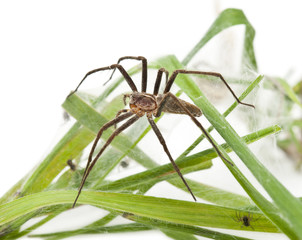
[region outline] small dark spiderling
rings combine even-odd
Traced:
[[[73,172],[74,171],[76,170],[76,166],[72,161],[70,158],[67,162],[67,164]]]
[[[126,161],[121,161],[120,165],[124,168],[127,168],[129,165],[130,164]]]
[[[236,212],[236,218],[233,219],[237,222],[241,222],[242,223],[241,227],[249,227],[254,230],[253,226],[251,226],[251,221],[257,221],[255,220],[254,220],[253,216],[254,215],[249,212],[248,213],[243,215],[243,216],[239,213]]]

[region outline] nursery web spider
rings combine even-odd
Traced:
[[[118,69],[125,79],[133,93],[124,95],[124,102],[126,106],[126,99],[129,98],[129,103],[130,109],[123,109],[118,112],[115,118],[102,126],[97,135],[89,155],[87,163],[78,192],[77,196],[74,202],[73,207],[74,207],[80,194],[84,184],[89,174],[96,162],[108,146],[116,136],[135,122],[141,117],[146,116],[153,130],[177,173],[196,202],[195,197],[180,171],[178,167],[175,163],[169,151],[165,141],[161,133],[153,120],[153,117],[159,117],[163,111],[164,112],[178,114],[187,114],[201,130],[203,132],[218,154],[222,159],[232,165],[232,164],[225,159],[222,154],[213,142],[201,124],[196,118],[202,115],[201,111],[197,106],[180,99],[171,93],[170,90],[178,74],[196,74],[207,75],[217,77],[225,84],[235,98],[238,103],[252,107],[255,107],[253,105],[241,102],[224,79],[221,74],[213,72],[209,72],[185,70],[182,69],[174,71],[168,79],[169,73],[163,68],[159,68],[157,75],[153,92],[154,94],[146,93],[147,85],[147,59],[141,56],[126,56],[120,58],[117,63],[109,66],[95,69],[88,72],[81,81],[73,92],[70,93],[67,98],[78,90],[80,86],[87,77],[92,74],[100,71],[113,70],[110,80],[115,70]],[[122,60],[130,59],[137,60],[142,62],[142,85],[141,92],[138,91],[136,86],[129,75],[120,63]],[[103,132],[110,127],[115,125],[125,119],[130,118],[113,132],[96,156],[93,160],[93,154]],[[159,89],[164,72],[166,76],[166,84],[163,93],[159,94]]]

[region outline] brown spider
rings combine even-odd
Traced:
[[[125,79],[132,90],[132,94],[124,94],[124,102],[126,106],[126,99],[129,98],[129,103],[130,109],[124,109],[119,111],[114,119],[108,122],[102,126],[97,135],[89,155],[87,163],[78,193],[73,205],[74,207],[80,194],[84,184],[91,170],[104,151],[116,136],[143,116],[146,115],[147,118],[152,128],[164,149],[175,170],[196,202],[196,199],[190,188],[181,173],[178,167],[175,163],[168,149],[164,139],[161,133],[153,120],[153,116],[158,117],[164,112],[179,114],[187,114],[202,131],[213,146],[220,157],[227,162],[232,165],[229,161],[225,159],[219,150],[215,145],[201,124],[196,118],[202,115],[201,111],[197,106],[180,99],[171,93],[170,90],[178,74],[198,74],[214,76],[220,78],[230,91],[238,103],[249,106],[254,107],[254,105],[243,103],[239,100],[224,79],[221,74],[213,72],[208,72],[185,70],[175,70],[168,80],[169,73],[163,68],[159,68],[153,92],[153,94],[146,93],[147,83],[147,60],[143,57],[126,56],[119,59],[117,63],[109,66],[96,69],[88,72],[80,82],[75,90],[69,94],[67,98],[71,95],[76,92],[85,79],[90,75],[97,72],[107,70],[114,70],[109,80],[110,80],[115,70],[118,69]],[[142,89],[139,93],[133,81],[126,71],[119,63],[126,59],[132,59],[142,61]],[[110,127],[114,125],[130,117],[132,117],[113,132],[96,156],[92,159],[93,153],[100,138],[103,132]],[[166,73],[166,83],[165,88],[162,94],[158,94],[163,73]]]

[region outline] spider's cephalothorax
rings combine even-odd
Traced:
[[[170,90],[178,74],[196,74],[207,75],[217,77],[226,85],[238,103],[249,106],[254,107],[254,105],[243,103],[238,99],[221,74],[213,72],[207,72],[187,70],[180,69],[174,70],[170,77],[168,71],[163,68],[159,69],[154,87],[153,94],[146,93],[147,85],[147,60],[143,57],[126,56],[119,59],[117,63],[106,67],[95,69],[87,73],[74,91],[69,94],[67,98],[75,92],[76,92],[85,79],[90,75],[96,72],[114,69],[109,81],[117,68],[125,79],[133,93],[124,95],[124,102],[126,106],[126,98],[130,98],[129,103],[130,109],[124,109],[119,111],[114,119],[104,124],[98,133],[91,149],[78,193],[73,205],[74,207],[80,194],[86,180],[91,170],[99,158],[112,141],[117,135],[137,121],[141,117],[146,116],[154,132],[159,140],[171,163],[175,171],[180,177],[195,201],[197,201],[195,197],[172,157],[170,153],[163,137],[152,117],[159,117],[163,111],[164,112],[179,114],[187,114],[192,120],[201,130],[206,137],[213,146],[220,158],[232,165],[227,159],[225,159],[208,134],[201,124],[196,118],[202,115],[201,111],[197,106],[180,99],[171,93]],[[141,92],[138,92],[137,88],[132,79],[124,68],[119,63],[126,59],[130,59],[142,61],[142,83]],[[94,151],[104,131],[110,127],[111,127],[127,119],[129,119],[115,130],[111,136],[107,140],[103,146],[93,159]],[[162,78],[164,72],[166,76],[166,84],[163,93],[158,94]]]
[[[132,94],[128,94],[123,97],[129,97],[129,103],[130,111],[140,117],[144,116],[146,114],[149,116],[151,116],[155,114],[156,113],[158,104],[156,100],[156,96],[147,93],[133,92]]]

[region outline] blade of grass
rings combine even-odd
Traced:
[[[236,9],[226,9],[221,13],[212,25],[204,36],[191,51],[187,55],[182,62],[183,65],[187,65],[200,49],[211,39],[216,35],[222,31],[230,27],[237,25],[241,25],[241,24],[245,25],[245,35],[244,39],[243,58],[242,63],[247,65],[256,71],[257,69],[257,65],[255,57],[254,52],[253,42],[255,34],[255,30],[249,22],[242,10]]]
[[[89,204],[113,211],[132,213],[139,216],[147,217],[175,223],[231,229],[236,229],[240,230],[242,224],[232,220],[236,215],[236,210],[229,208],[215,206],[207,204],[168,199],[138,195],[119,193],[83,191],[79,199],[79,204]],[[77,191],[70,191],[50,191],[37,193],[20,198],[0,206],[0,224],[5,224],[19,217],[44,207],[61,204],[72,204]],[[252,212],[254,218],[259,220],[254,222],[253,228],[257,231],[276,232],[277,228],[268,220],[262,217],[263,215],[256,212]]]
[[[29,235],[29,237],[33,237],[46,238],[49,240],[56,240],[68,237],[75,235],[87,234],[88,232],[89,234],[114,233],[132,232],[141,231],[152,230],[153,228],[149,226],[138,223],[132,223],[128,224],[123,224],[111,226],[105,226],[99,227],[92,229],[87,229],[87,231],[84,230],[82,231],[79,230],[62,232],[45,234],[35,234]]]
[[[218,240],[228,240],[228,239],[232,240],[236,239],[241,240],[248,240],[248,238],[244,238],[232,235],[226,234],[211,230],[198,227],[181,224],[177,224],[165,221],[163,221],[156,219],[152,219],[128,214],[127,217],[128,219],[141,223],[162,229],[169,229],[170,231],[174,231],[178,234],[179,232],[184,233],[188,233],[193,234],[199,236],[205,237]]]
[[[302,108],[302,104],[299,99],[297,95],[296,95],[294,91],[290,86],[284,79],[280,78],[276,78],[276,79],[281,86],[284,91],[286,95],[289,98],[301,108]]]

